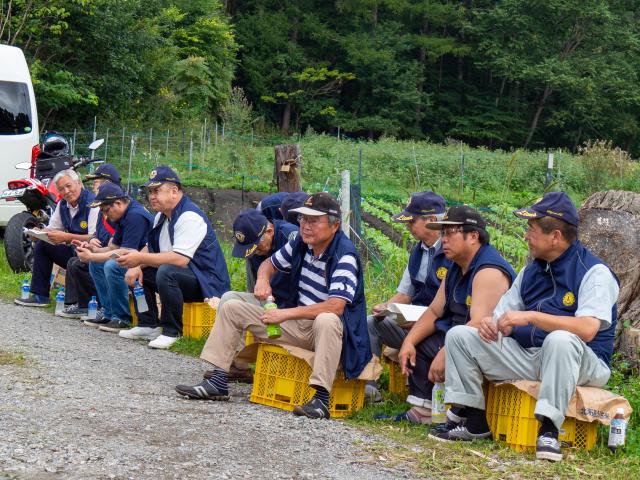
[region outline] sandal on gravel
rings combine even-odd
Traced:
[[[183,385],[177,385],[175,388],[176,392],[191,399],[219,401],[227,401],[230,399],[228,392],[220,391],[207,380],[203,380],[201,383],[193,386]]]

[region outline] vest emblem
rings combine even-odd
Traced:
[[[575,302],[575,297],[573,293],[572,292],[568,292],[564,295],[563,300],[563,305],[568,306],[566,307],[572,306]]]
[[[446,275],[447,271],[447,268],[443,266],[442,266],[438,268],[436,272],[436,275],[439,280],[443,280]]]
[[[471,306],[472,299],[471,295],[468,295],[466,299],[466,304],[467,306]]]
[[[80,223],[80,228],[85,229],[86,229],[88,225],[87,221],[83,220]]]

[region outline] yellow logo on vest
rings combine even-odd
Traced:
[[[466,299],[466,304],[467,306],[471,306],[472,300],[472,299],[471,295],[468,295]]]
[[[238,231],[236,231],[235,234],[236,239],[241,243],[244,242],[245,238],[245,236],[242,232]]]
[[[82,220],[80,223],[80,228],[85,229],[86,229],[88,225],[87,221]]]
[[[436,272],[436,275],[439,280],[443,280],[447,273],[447,268],[442,266],[438,268]]]
[[[575,297],[573,293],[572,292],[568,292],[564,295],[563,300],[563,304],[566,306],[572,306],[575,302]]]

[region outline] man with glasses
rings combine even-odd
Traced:
[[[136,306],[140,327],[154,328],[158,326],[158,312],[155,293],[159,294],[162,306],[160,319],[161,335],[148,343],[150,348],[167,349],[176,342],[182,331],[182,315],[184,302],[202,302],[205,298],[220,297],[231,287],[226,263],[219,243],[210,222],[202,210],[195,205],[184,192],[178,175],[168,166],[159,166],[151,172],[149,179],[145,184],[151,208],[157,212],[152,229],[148,235],[147,246],[140,251],[128,250],[121,253],[117,260],[118,264],[129,269],[125,276],[126,283],[133,288],[137,280],[143,286],[149,313],[141,316]],[[130,338],[140,338],[136,332],[128,333],[121,332],[123,337]]]
[[[79,258],[84,262],[89,263],[89,271],[98,292],[103,310],[103,315],[99,318],[85,320],[85,324],[109,332],[117,332],[130,327],[132,319],[128,300],[129,290],[124,278],[127,269],[117,264],[115,257],[131,249],[137,251],[144,247],[153,221],[152,215],[137,201],[128,197],[118,184],[107,182],[100,186],[95,200],[91,205],[100,208],[102,215],[114,224],[116,229],[112,239],[104,248],[88,244],[82,245],[77,248]],[[132,330],[148,330],[143,338],[151,340],[159,335],[159,329],[150,329],[146,327],[136,327]]]
[[[445,355],[444,346],[446,333],[455,325],[478,326],[482,318],[491,313],[503,293],[507,291],[515,276],[513,269],[494,247],[490,245],[485,221],[477,211],[468,206],[450,207],[443,219],[426,225],[428,229],[440,230],[442,249],[445,255],[452,263],[434,298],[426,311],[408,333],[400,350],[399,357],[402,373],[409,376],[409,394],[408,401],[413,407],[395,419],[427,424],[431,422],[431,404],[432,390],[435,382],[443,382],[445,377]],[[453,424],[463,420],[463,412],[459,410],[447,411],[448,422],[441,428],[453,428]]]
[[[264,300],[273,293],[270,281],[279,271],[287,274],[289,281],[288,295],[285,302],[288,307],[265,311],[260,306],[236,300],[228,300],[220,309],[206,349],[202,352],[202,358],[213,365],[213,375],[195,386],[177,385],[175,391],[192,399],[217,400],[228,400],[227,373],[235,354],[235,348],[244,330],[248,329],[257,339],[301,347],[315,352],[309,384],[316,390],[314,397],[305,405],[295,407],[294,414],[311,418],[329,418],[329,397],[340,359],[346,378],[356,378],[372,358],[367,331],[362,265],[357,251],[352,243],[340,230],[340,208],[336,200],[327,193],[322,192],[311,195],[300,208],[293,209],[299,214],[300,234],[286,244],[260,265],[254,293],[258,300]],[[266,332],[267,324],[279,324],[283,335],[276,340],[268,340]]]
[[[569,401],[577,385],[601,387],[608,382],[616,324],[616,303],[619,290],[617,279],[605,263],[586,249],[577,239],[578,212],[565,192],[549,192],[531,207],[515,211],[515,215],[528,221],[528,228],[525,235],[533,261],[521,270],[508,292],[503,295],[495,309],[482,317],[476,328],[461,326],[451,329],[446,340],[446,402],[467,407],[467,425],[452,430],[442,437],[447,440],[471,440],[491,436],[486,420],[484,397],[482,388],[483,376],[491,381],[510,380],[537,380],[541,383],[534,413],[540,424],[536,446],[536,458],[554,461],[562,460],[558,436]]]
[[[372,315],[367,318],[370,340],[373,354],[381,356],[381,344],[399,350],[412,324],[400,327],[393,316],[382,317],[377,314],[386,310],[389,304],[408,304],[428,306],[434,297],[451,264],[444,254],[440,238],[440,232],[426,228],[430,222],[441,220],[445,212],[445,199],[430,190],[413,194],[404,210],[391,218],[396,222],[404,223],[412,236],[417,242],[411,251],[408,263],[396,292],[390,299],[372,308]],[[374,380],[366,385],[366,396],[369,401],[379,401],[381,397]]]

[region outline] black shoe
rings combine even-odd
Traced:
[[[99,330],[104,331],[117,333],[121,330],[127,329],[131,328],[129,323],[119,319],[113,319],[107,323],[103,324],[99,326]]]
[[[202,382],[194,386],[182,385],[177,385],[175,388],[176,392],[191,399],[209,400],[216,401],[229,401],[229,396],[228,391],[220,391],[207,380],[203,380]]]
[[[476,434],[469,432],[466,426],[458,425],[453,428],[453,429],[441,432],[438,436],[430,434],[428,437],[439,441],[470,441],[483,440],[487,439],[491,441],[492,435],[490,431],[478,434]]]
[[[560,448],[560,443],[557,438],[550,433],[544,433],[537,437],[536,446],[536,458],[539,460],[561,461],[563,457]]]
[[[112,320],[109,318],[102,315],[98,315],[95,319],[91,320],[87,319],[85,319],[83,323],[88,326],[95,328],[109,324]]]
[[[47,297],[39,295],[32,294],[26,299],[18,298],[14,299],[14,303],[21,306],[32,307],[47,307],[51,304],[51,300]]]
[[[61,317],[75,319],[79,319],[83,316],[87,315],[89,309],[80,307],[76,304],[70,304],[72,305],[65,306],[64,310],[57,315]]]
[[[327,407],[319,400],[313,397],[309,402],[304,405],[300,406],[295,406],[293,410],[293,414],[297,416],[305,416],[309,418],[315,419],[319,419],[324,418],[329,419],[330,415]]]
[[[466,418],[454,414],[450,411],[446,411],[447,419],[446,423],[441,423],[430,429],[429,433],[429,437],[438,440],[444,440],[448,439],[448,433],[452,430],[459,426],[466,424]]]

